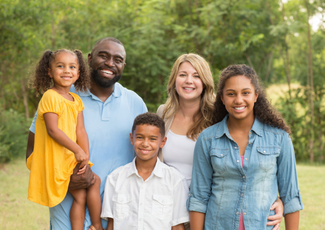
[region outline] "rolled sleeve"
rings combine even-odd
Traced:
[[[297,175],[296,166],[295,156],[292,142],[289,134],[285,133],[283,137],[281,148],[281,152],[277,163],[278,165],[278,172],[277,176],[278,180],[279,190],[280,197],[284,205],[284,215],[298,211],[303,209],[303,206],[300,194]]]
[[[203,202],[202,201],[197,199],[190,194],[187,202],[187,207],[188,211],[194,211],[204,213],[206,213],[207,209],[207,203]]]
[[[296,197],[291,200],[284,205],[284,215],[295,212],[299,210],[302,210],[303,208],[302,200],[301,199],[300,192],[299,192]]]
[[[205,140],[204,136],[204,132],[200,134],[200,135],[196,143],[194,152],[192,176],[190,194],[187,203],[187,207],[188,211],[194,211],[199,212],[206,213],[209,199],[211,194],[211,187],[213,171],[210,160],[209,149],[206,145],[208,141]]]

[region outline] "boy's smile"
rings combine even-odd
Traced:
[[[162,136],[158,127],[157,127],[153,125],[143,124],[141,125],[137,125],[133,133],[130,133],[130,136],[131,144],[134,145],[134,149],[138,160],[147,161],[151,161],[149,160],[155,161],[159,150],[161,148],[165,145],[166,139],[166,137],[162,138]]]

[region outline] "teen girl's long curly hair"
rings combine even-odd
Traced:
[[[76,56],[78,60],[79,68],[79,76],[78,80],[74,84],[76,91],[86,91],[90,84],[90,80],[89,77],[86,63],[80,50],[76,50],[72,51],[67,49],[60,49],[54,52],[50,50],[45,51],[42,56],[38,63],[35,70],[34,79],[32,84],[32,88],[34,88],[36,92],[36,95],[43,94],[47,90],[53,86],[53,80],[49,76],[48,72],[51,67],[51,63],[55,60],[56,55],[63,52],[67,52]]]
[[[174,64],[170,75],[168,83],[167,88],[168,97],[164,109],[162,119],[167,119],[173,117],[179,109],[179,96],[175,88],[177,75],[180,65],[185,62],[189,62],[197,71],[203,84],[203,91],[201,95],[200,108],[197,112],[193,119],[193,123],[187,132],[186,136],[192,140],[196,140],[201,132],[206,128],[212,125],[213,121],[213,115],[215,98],[214,91],[214,84],[213,77],[211,73],[209,65],[204,58],[196,54],[191,53],[187,54],[184,54],[179,57]]]
[[[214,107],[215,107],[214,116],[214,123],[217,123],[223,120],[228,113],[221,99],[225,85],[226,81],[230,78],[236,76],[244,76],[250,79],[251,83],[255,89],[255,93],[258,93],[258,97],[256,102],[255,102],[253,111],[256,118],[263,123],[267,124],[273,127],[276,127],[285,131],[291,135],[291,130],[286,124],[282,117],[270,103],[266,96],[265,92],[261,86],[259,79],[255,71],[250,67],[244,64],[239,65],[231,65],[224,69],[220,75],[219,80],[217,92],[217,96]]]

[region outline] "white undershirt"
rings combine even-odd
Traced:
[[[169,130],[167,137],[167,141],[165,145],[162,150],[163,152],[164,163],[178,170],[186,179],[189,187],[191,182],[192,170],[194,150],[195,145],[196,141],[191,140],[185,135],[180,135],[176,134]]]

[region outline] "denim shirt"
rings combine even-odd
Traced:
[[[285,131],[262,123],[256,118],[249,134],[249,142],[245,150],[243,168],[241,163],[241,159],[238,146],[229,133],[227,123],[228,115],[222,121],[204,130],[200,135],[196,143],[193,162],[192,180],[189,198],[187,202],[187,207],[189,211],[193,211],[205,213],[205,230],[232,230],[238,230],[241,210],[243,214],[245,230],[253,230],[272,229],[274,226],[266,226],[268,215],[274,215],[274,211],[270,211],[270,207],[276,200],[279,194],[284,206],[284,214],[292,213],[303,209],[298,183],[296,168],[294,149],[289,135]]]

